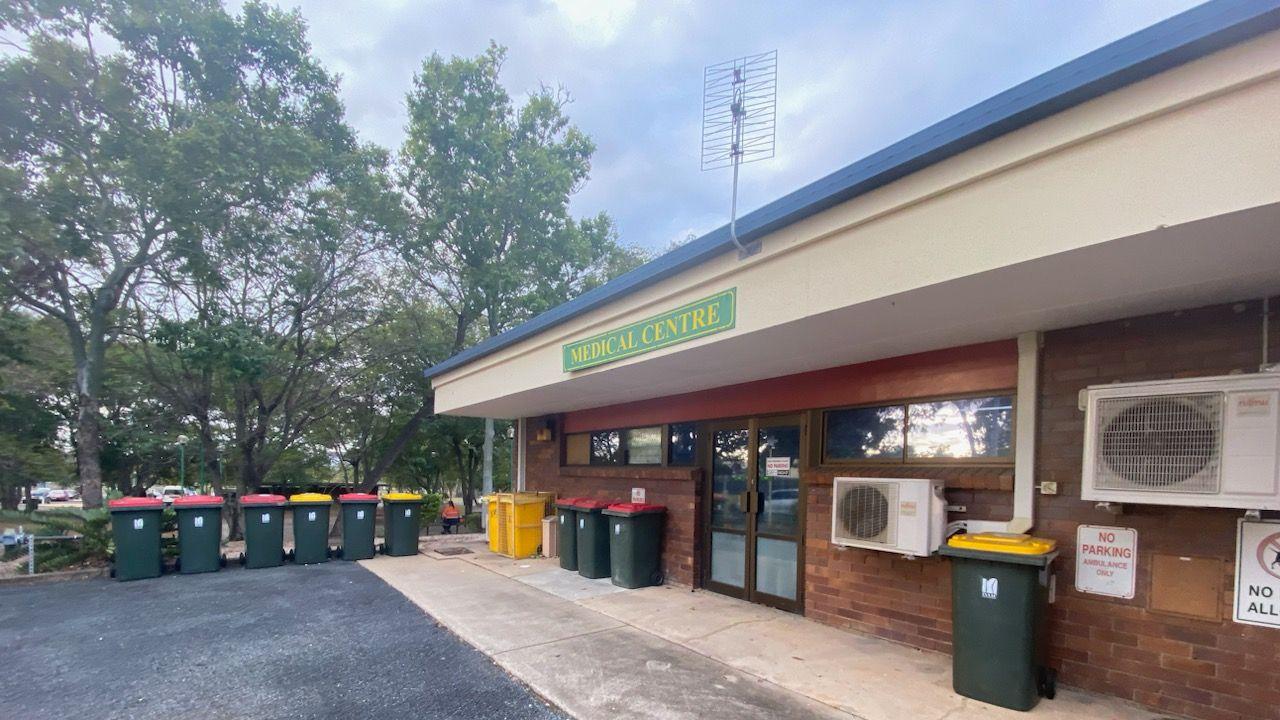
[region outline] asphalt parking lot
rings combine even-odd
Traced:
[[[556,718],[561,717],[485,657],[449,633],[388,585],[356,564],[336,561],[318,565],[252,570],[230,569],[215,573],[121,583],[103,579],[0,588],[0,718],[345,718]]]

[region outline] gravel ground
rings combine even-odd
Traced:
[[[304,718],[556,718],[561,717],[478,652],[449,633],[388,585],[354,563],[335,561],[320,565],[251,570],[232,568],[216,573],[125,582],[103,579],[0,588],[0,647],[5,669],[0,675],[0,718]]]

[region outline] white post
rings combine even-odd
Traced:
[[[26,536],[28,548],[28,555],[27,562],[29,575],[35,575],[35,537],[34,533],[28,533]]]
[[[493,473],[494,427],[494,420],[491,418],[485,418],[485,430],[483,450],[483,494],[486,496],[494,492],[493,481]]]

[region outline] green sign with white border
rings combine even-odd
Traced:
[[[736,320],[736,287],[690,303],[670,311],[612,330],[562,346],[563,368],[565,372],[581,370],[641,354],[734,328]]]

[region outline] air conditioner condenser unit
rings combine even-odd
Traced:
[[[878,550],[913,556],[928,556],[936,551],[945,538],[946,524],[946,505],[943,481],[923,479],[836,477],[833,485],[832,544]]]
[[[1083,391],[1082,401],[1086,414],[1083,454],[1082,499],[1106,502],[1249,509],[1280,510],[1280,373],[1255,374],[1092,386]]]

